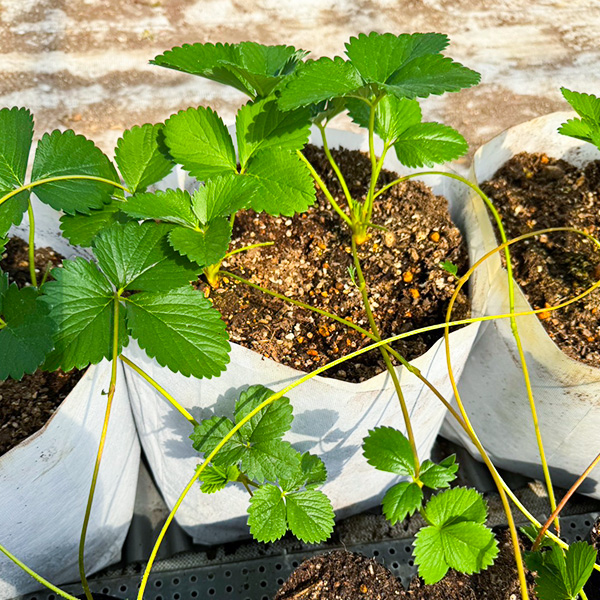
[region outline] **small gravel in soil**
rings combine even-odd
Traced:
[[[575,227],[597,237],[600,230],[600,161],[591,162],[581,170],[563,160],[551,158],[543,154],[520,153],[507,162],[482,188],[490,197],[500,212],[509,239],[535,230],[553,227]],[[580,235],[559,233],[544,235],[522,242],[512,247],[512,260],[515,278],[535,309],[551,307],[577,295],[600,279],[600,253],[588,239]],[[600,366],[600,292],[596,291],[580,301],[558,311],[543,312],[538,315],[548,334],[569,357],[595,367]]]

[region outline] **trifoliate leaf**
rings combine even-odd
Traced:
[[[287,519],[289,528],[296,537],[306,543],[315,543],[323,541],[329,538],[334,526],[334,511],[328,498],[323,492],[315,490],[308,490],[286,495]]]
[[[195,191],[192,200],[192,210],[201,223],[207,224],[217,217],[227,216],[248,207],[252,199],[260,189],[259,185],[252,179],[238,175],[227,175],[212,179]]]
[[[170,223],[193,227],[199,222],[191,208],[191,196],[187,191],[178,189],[170,189],[151,193],[139,193],[118,204],[121,211],[134,218],[145,220],[158,220]]]
[[[260,150],[277,149],[293,151],[302,149],[308,140],[310,129],[310,110],[305,108],[284,112],[279,109],[276,100],[270,99],[265,99],[254,102],[250,102],[238,110],[236,118],[236,133],[238,145],[239,159],[243,170],[251,156]]]
[[[282,537],[287,531],[286,507],[281,490],[275,486],[270,484],[266,484],[257,489],[250,500],[248,511],[248,524],[250,528],[250,532],[257,541],[264,542],[270,542],[275,541]]]
[[[52,274],[54,281],[50,281],[45,284],[42,298],[50,308],[50,316],[57,326],[57,332],[54,339],[55,349],[48,355],[44,368],[48,370],[55,370],[60,367],[63,371],[68,371],[75,367],[80,369],[112,356],[113,346],[112,341],[114,325],[114,310],[115,294],[109,282],[94,264],[79,258],[72,261],[63,261],[63,267],[53,269]],[[118,353],[127,342],[128,338],[123,315],[124,311],[119,310],[119,336]]]
[[[289,46],[268,46],[252,42],[244,42],[237,44],[186,44],[181,47],[176,47],[156,57],[152,63],[185,72],[201,76],[233,87],[247,94],[252,98],[268,96],[294,68],[296,64],[307,53]]]
[[[34,372],[44,360],[47,354],[53,347],[54,322],[48,316],[48,307],[39,300],[37,289],[31,287],[20,289],[14,284],[7,288],[7,278],[4,273],[0,277],[0,312],[5,325],[0,323],[0,381],[8,378],[21,379],[25,373],[30,374]]]
[[[429,460],[426,460],[421,464],[419,476],[420,481],[426,486],[432,489],[440,489],[449,487],[449,483],[455,479],[458,466],[455,461],[455,455],[451,455],[439,464],[436,464]]]
[[[468,152],[468,145],[463,136],[451,127],[439,123],[429,122],[412,125],[401,132],[394,144],[394,148],[399,161],[405,166],[410,167],[432,166],[453,160]]]
[[[426,54],[407,63],[391,75],[382,87],[389,93],[401,98],[425,98],[431,95],[440,95],[446,92],[455,92],[478,84],[480,80],[480,75],[447,57],[437,54]]]
[[[219,375],[229,361],[230,346],[224,324],[219,313],[201,292],[189,286],[175,290],[158,293],[144,293],[135,294],[127,299],[127,316],[132,335],[151,358],[156,358],[159,364],[186,376],[209,377]]]
[[[279,440],[253,442],[242,457],[242,467],[249,477],[261,483],[265,481],[274,482],[281,478],[287,481],[298,476],[299,471],[301,471],[301,455],[293,449],[289,443]]]
[[[258,186],[257,194],[251,199],[251,207],[258,212],[264,211],[272,215],[292,216],[305,210],[314,203],[316,198],[314,182],[306,165],[295,155],[285,151],[265,150],[254,155],[248,165],[244,176],[253,179]]]
[[[94,239],[99,233],[107,229],[117,223],[124,223],[128,221],[128,217],[123,214],[120,210],[121,202],[113,202],[98,210],[91,210],[88,215],[63,215],[60,219],[60,228],[63,234],[72,244],[87,247],[91,246]]]
[[[470,488],[453,488],[453,489],[440,493],[432,497],[423,512],[424,516],[429,523],[433,525],[442,526],[446,523],[458,521],[472,521],[480,524],[484,523],[487,516],[487,506],[485,501],[481,495],[474,489]]]
[[[181,111],[171,117],[166,121],[164,130],[166,142],[171,155],[187,171],[193,176],[201,180],[229,173],[236,172],[236,156],[232,140],[221,118],[210,108],[199,107]]]
[[[45,134],[38,143],[32,170],[32,181],[68,175],[87,175],[102,178],[119,183],[118,175],[112,163],[92,141],[69,130],[62,132],[56,130],[49,134]],[[82,213],[89,214],[92,209],[102,209],[104,204],[109,203],[113,194],[120,193],[115,186],[87,179],[71,179],[38,185],[34,189],[35,196],[56,210],[61,210],[68,214]]]
[[[146,189],[146,187],[161,180],[172,171],[174,164],[169,155],[164,141],[163,124],[145,124],[125,131],[117,143],[115,151],[115,160],[126,184],[132,194]]]
[[[346,46],[346,54],[365,80],[375,82],[384,83],[400,68],[416,58],[429,54],[437,54],[444,50],[450,41],[446,35],[437,33],[421,33],[394,35],[389,33],[381,34],[372,31],[369,35],[360,33],[358,37],[351,37]]]
[[[363,440],[363,453],[368,462],[378,470],[390,472],[405,476],[414,475],[415,471],[414,456],[408,439],[399,431],[390,427],[379,427],[369,431],[369,435]]]
[[[186,285],[197,278],[199,267],[173,251],[168,242],[168,236],[174,226],[165,224],[131,222],[124,225],[118,224],[114,225],[97,236],[94,241],[94,253],[102,270],[117,289],[149,291],[166,291]]]
[[[421,507],[423,499],[423,493],[421,488],[414,482],[400,482],[389,489],[386,493],[382,501],[383,511],[386,517],[390,522],[393,525],[411,515]]]
[[[14,189],[24,184],[29,154],[33,136],[33,118],[30,112],[24,108],[13,107],[12,109],[5,108],[0,111],[0,198]],[[27,209],[30,192],[25,190],[0,204],[0,236],[5,235],[12,225],[19,225],[24,213]]]
[[[208,467],[202,473],[201,491],[204,493],[211,494],[223,489],[229,482],[236,481],[240,474],[239,469],[234,465],[227,467],[220,467],[216,466]]]
[[[594,95],[572,91],[562,87],[561,91],[564,97],[571,106],[579,115],[581,117],[588,120],[593,123],[600,124],[600,99]]]
[[[225,417],[215,416],[209,419],[202,420],[199,424],[194,427],[194,432],[189,436],[192,441],[194,449],[208,456],[231,430],[234,425],[232,421]],[[214,464],[227,467],[232,466],[239,462],[245,450],[240,436],[237,432],[225,444],[220,450],[213,460]]]
[[[232,230],[229,220],[222,218],[216,218],[207,225],[200,226],[196,229],[177,227],[172,230],[169,235],[169,243],[178,253],[201,266],[207,266],[216,264],[226,255],[231,238]]]
[[[363,87],[364,83],[356,68],[349,61],[345,61],[340,57],[331,58],[323,57],[315,61],[310,60],[298,67],[296,71],[287,84],[281,90],[278,103],[281,110],[286,111],[313,104],[326,100],[351,94]]]
[[[285,397],[281,397],[261,410],[239,429],[242,438],[252,443],[267,442],[273,440],[280,440],[290,428],[293,420],[292,409],[289,399]],[[261,385],[253,385],[240,394],[235,406],[235,422],[238,423],[267,399],[274,395],[273,391]]]

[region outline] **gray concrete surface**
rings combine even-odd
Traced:
[[[208,81],[149,65],[149,60],[166,49],[186,42],[254,40],[270,44],[285,43],[308,49],[316,56],[341,54],[344,42],[352,35],[373,30],[394,32],[437,31],[450,34],[449,55],[482,73],[482,84],[474,89],[424,101],[425,117],[440,119],[462,131],[473,148],[508,126],[566,106],[558,90],[561,84],[587,92],[600,92],[598,29],[600,25],[600,0],[335,0],[331,2],[307,0],[0,0],[0,106],[30,106],[36,117],[38,134],[54,128],[71,128],[92,138],[108,152],[123,129],[137,123],[161,121],[179,109],[194,105],[211,105],[230,123],[243,98],[240,94]],[[350,129],[350,124],[342,120],[336,126]]]

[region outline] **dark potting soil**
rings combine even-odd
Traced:
[[[26,375],[19,381],[9,379],[0,383],[0,456],[40,429],[48,420],[80,379],[84,371],[74,370],[66,374],[59,370],[51,373],[38,371],[30,375]],[[0,261],[0,268],[9,274],[9,280],[16,283],[21,287],[30,282],[28,262],[28,245],[17,237],[9,241]],[[42,275],[49,264],[51,267],[60,265],[63,257],[57,254],[50,248],[36,249],[36,266]]]
[[[520,597],[520,588],[509,533],[505,530],[498,535],[500,552],[493,566],[483,572],[469,576],[450,570],[443,580],[433,585],[425,585],[418,577],[414,578],[408,590],[404,590],[399,580],[386,568],[374,560],[342,550],[315,557],[303,562],[284,584],[273,600],[385,600],[394,599],[427,600],[513,600]],[[529,596],[533,597],[533,576],[527,573]]]
[[[360,247],[359,252],[374,315],[383,338],[444,321],[446,308],[456,285],[456,279],[439,266],[442,261],[450,261],[457,265],[459,274],[467,269],[467,251],[459,231],[450,220],[446,198],[434,195],[423,183],[410,181],[394,187],[375,201],[373,222],[386,230],[372,229],[370,239]],[[246,211],[236,217],[232,248],[273,240],[274,245],[236,254],[223,263],[223,268],[261,286],[345,318],[368,330],[369,326],[359,291],[352,281],[348,269],[352,264],[350,230],[331,207],[319,190],[316,204],[306,212],[291,218],[277,217]],[[354,330],[330,319],[291,305],[225,277],[217,290],[207,290],[227,323],[231,340],[296,369],[309,371],[368,344],[370,340]],[[369,183],[370,161],[366,155],[357,151],[339,150],[333,152],[353,196],[364,199]],[[363,381],[386,369],[379,352],[371,352],[329,371],[324,375],[354,382]],[[346,206],[342,191],[322,150],[308,145],[305,153],[340,205]],[[397,342],[394,346],[408,361],[426,352],[443,333],[438,330]],[[469,312],[467,296],[460,294],[452,318],[464,318]],[[393,173],[383,170],[380,180],[381,187],[398,177]]]
[[[580,169],[562,160],[549,157],[544,154],[520,153],[507,162],[482,188],[491,198],[501,215],[509,239],[538,229],[568,226],[581,229],[597,237],[600,230],[600,161],[592,162]],[[553,233],[522,242],[512,247],[512,259],[515,278],[534,308],[544,308],[558,304],[584,291],[600,278],[600,251],[585,237],[569,233]],[[549,335],[564,352],[572,358],[595,367],[600,366],[600,294],[596,291],[578,302],[557,311],[540,313],[538,316]]]

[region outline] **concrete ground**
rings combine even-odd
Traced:
[[[437,31],[450,34],[449,56],[482,73],[481,86],[442,98],[427,99],[423,104],[427,119],[439,119],[459,129],[474,148],[505,128],[544,113],[567,108],[559,92],[561,84],[580,91],[600,93],[598,29],[600,25],[600,0],[335,0],[331,2],[307,0],[0,0],[0,106],[27,106],[35,113],[38,135],[53,128],[70,128],[93,139],[109,153],[122,130],[136,124],[161,121],[178,109],[207,104],[217,110],[227,122],[232,122],[237,107],[245,100],[241,94],[205,80],[147,64],[149,60],[170,47],[188,42],[253,40],[269,44],[292,44],[312,51],[314,56],[342,54],[344,42],[352,35],[373,30],[394,32]],[[342,119],[337,127],[351,127]]]

